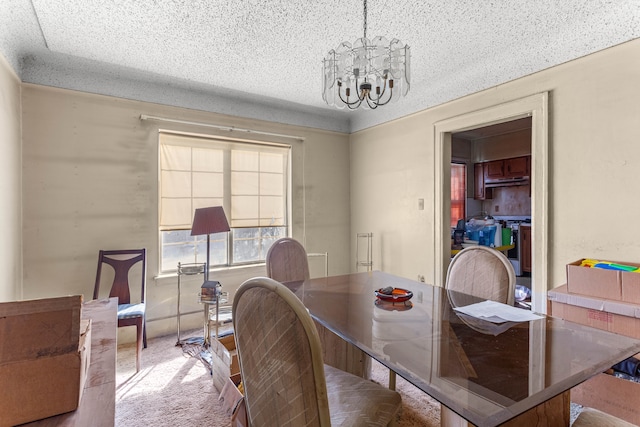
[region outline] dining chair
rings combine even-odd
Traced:
[[[515,299],[515,288],[516,278],[514,268],[506,256],[501,252],[486,246],[477,245],[466,248],[454,256],[448,268],[445,286],[448,289],[471,295],[485,299],[499,302],[513,306]]]
[[[515,286],[516,278],[514,268],[506,256],[501,252],[486,246],[477,245],[466,248],[454,256],[448,268],[445,285],[448,299],[452,307],[462,307],[477,301],[474,297],[500,302],[513,306],[515,299]],[[497,335],[512,326],[511,322],[495,327],[478,322],[461,314],[457,314],[458,318],[473,330],[486,334]],[[474,369],[457,339],[450,340],[455,353],[461,362],[462,367],[469,378],[477,376]],[[441,404],[442,413],[448,413],[447,409]],[[449,328],[448,333],[455,335],[454,329]]]
[[[278,240],[272,244],[267,253],[266,258],[266,262],[267,276],[277,281],[282,283],[302,281],[309,279],[310,275],[307,254],[305,249],[300,242],[292,238],[286,237]]]
[[[592,408],[584,407],[578,415],[578,416],[572,424],[572,427],[633,427],[635,425],[616,417]]]
[[[308,255],[302,244],[293,238],[286,237],[275,241],[269,249],[266,258],[266,267],[267,277],[285,284],[294,291],[306,280],[310,279],[310,271],[308,261]],[[315,321],[318,332],[321,337],[321,341],[324,351],[323,356],[326,364],[354,373],[359,373],[365,378],[369,378],[371,367],[371,361],[369,357]],[[344,352],[337,351],[336,348],[343,348]],[[343,358],[344,353],[350,355]]]
[[[113,268],[113,280],[109,293],[109,297],[118,297],[117,317],[118,321],[118,327],[131,326],[136,326],[136,373],[141,369],[141,350],[147,347],[146,337],[145,300],[146,268],[146,249],[142,249],[110,250],[100,250],[93,296],[93,299],[98,299],[100,294],[100,288],[102,280],[107,280],[110,276],[102,270],[105,263]],[[140,289],[140,300],[132,303],[130,276],[139,279]],[[139,269],[133,269],[139,264]]]
[[[249,423],[252,427],[289,426],[376,426],[393,425],[401,405],[401,398],[399,394],[378,384],[324,364],[319,334],[307,309],[294,293],[281,283],[266,277],[259,277],[248,280],[241,285],[235,295],[233,303],[233,319],[237,351],[245,394],[244,398]]]

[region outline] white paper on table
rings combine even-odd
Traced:
[[[509,321],[514,322],[521,322],[535,320],[543,318],[543,316],[538,315],[528,310],[518,308],[493,301],[488,300],[462,307],[455,307],[454,310],[468,315],[477,318],[489,321],[493,323],[501,323]]]

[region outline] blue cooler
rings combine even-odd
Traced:
[[[469,240],[479,241],[480,237],[479,236],[480,231],[472,231],[471,229],[467,228],[466,233],[468,241]]]
[[[492,225],[493,226],[486,226],[479,230],[478,231],[478,237],[479,245],[488,246],[492,246],[495,240],[496,226]]]

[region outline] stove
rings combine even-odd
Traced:
[[[524,223],[531,224],[531,217],[505,217],[500,219],[505,222],[505,227],[512,228],[512,239],[515,247],[507,252],[507,256],[511,264],[513,265],[516,276],[522,276],[521,255],[521,237],[519,231],[520,225]]]

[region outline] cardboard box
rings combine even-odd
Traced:
[[[241,381],[241,377],[239,373],[227,379],[219,398],[222,402],[223,407],[231,417],[231,427],[249,427],[247,416],[245,403],[242,392],[237,388]]]
[[[640,339],[640,306],[624,302],[573,294],[569,293],[566,285],[548,291],[548,298],[551,303],[551,310],[550,315],[581,324],[631,337]]]
[[[45,418],[77,409],[81,398],[90,362],[91,342],[91,321],[80,321],[82,295],[67,297],[0,303],[0,415],[0,426],[11,426]]]
[[[640,425],[640,411],[637,410],[640,403],[640,383],[635,382],[602,373],[571,389],[571,401],[587,407],[594,408],[612,415],[631,423],[635,425]]]
[[[623,302],[572,294],[568,292],[566,285],[548,291],[548,296],[551,306],[550,315],[581,324],[640,339],[640,306]],[[602,373],[571,389],[571,401],[585,406],[594,408],[613,415],[636,425],[640,425],[640,412],[637,407],[640,402],[640,384],[635,382]]]
[[[596,268],[592,268],[580,266],[583,259],[567,264],[567,288],[569,293],[627,302],[631,303],[640,304],[640,273],[611,270]],[[610,261],[610,262],[633,266],[640,267],[640,264],[626,262]]]
[[[216,389],[221,392],[228,378],[235,374],[239,374],[240,370],[237,355],[234,335],[233,334],[222,337],[219,337],[218,340],[213,340],[210,349],[212,356],[212,370],[213,382]]]
[[[628,302],[636,304],[640,304],[640,273],[630,272],[622,272],[621,275],[622,285],[622,301]]]
[[[223,408],[230,417],[237,407],[239,402],[243,399],[243,395],[238,388],[238,386],[241,380],[240,378],[240,374],[236,374],[227,379],[220,394],[219,399]]]

